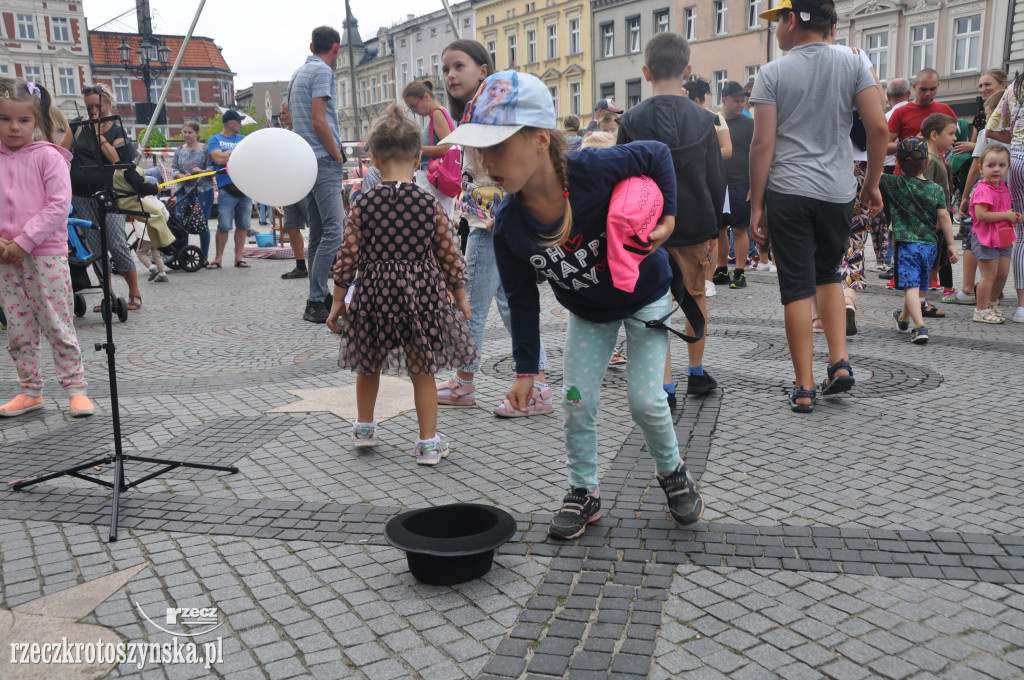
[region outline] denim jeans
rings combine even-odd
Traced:
[[[229,232],[233,229],[243,229],[247,231],[250,227],[251,215],[253,200],[248,197],[237,198],[221,188],[218,192],[218,231]]]
[[[511,328],[508,302],[501,284],[493,247],[493,235],[491,231],[481,228],[471,228],[467,239],[466,264],[467,283],[465,292],[470,305],[471,317],[468,323],[478,349],[476,362],[459,368],[464,372],[475,373],[479,371],[486,322],[490,309],[492,299],[496,302],[499,314],[507,330],[511,333]],[[539,370],[547,370],[548,363],[544,346],[541,339]]]
[[[343,223],[345,216],[342,200],[343,180],[343,164],[326,157],[318,159],[318,169],[317,178],[312,189],[306,198],[309,232],[309,238],[306,248],[307,269],[309,273],[309,302],[319,302],[331,295],[329,284],[332,278],[331,268],[341,244]]]
[[[598,447],[597,418],[602,380],[615,345],[620,325],[624,325],[629,361],[626,367],[628,404],[632,418],[642,431],[648,451],[654,460],[658,472],[670,472],[676,469],[680,458],[679,447],[671,412],[662,385],[662,380],[669,335],[666,329],[652,329],[633,319],[606,323],[592,323],[570,313],[565,340],[563,390],[564,431],[570,487],[595,491],[598,486]],[[667,292],[662,298],[637,311],[633,316],[643,320],[660,318],[671,311],[671,295]]]
[[[176,215],[180,223],[181,220],[182,208],[187,205],[198,204],[208,222],[210,217],[214,198],[214,194],[212,188],[207,191],[197,191],[190,194],[178,203],[176,209]],[[210,232],[208,227],[203,233],[199,235],[200,241],[200,245],[204,259],[208,259],[208,254],[210,242]]]
[[[272,208],[269,206],[259,202],[258,207],[258,215],[260,224],[266,223],[271,221],[272,213]]]

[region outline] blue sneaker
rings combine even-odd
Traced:
[[[914,329],[911,334],[911,341],[915,344],[925,344],[928,342],[929,336],[927,327],[923,325]]]
[[[910,322],[908,321],[901,320],[902,309],[897,309],[892,312],[892,317],[896,324],[896,328],[899,333],[908,333],[910,329]]]

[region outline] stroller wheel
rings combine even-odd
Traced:
[[[126,321],[128,317],[128,311],[126,303],[124,299],[119,297],[116,300],[114,304],[114,311],[117,317],[122,323]]]
[[[84,295],[77,293],[74,296],[74,315],[77,317],[83,317],[87,310],[87,304]]]
[[[184,271],[189,273],[193,273],[197,271],[202,267],[203,259],[202,251],[198,247],[190,245],[179,251],[176,257],[177,262]]]

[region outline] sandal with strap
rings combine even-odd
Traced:
[[[553,397],[551,389],[546,385],[542,391],[536,384],[531,390],[529,401],[525,410],[521,411],[514,408],[510,400],[506,398],[503,403],[492,410],[493,415],[505,418],[521,417],[550,414],[553,410]]]
[[[125,308],[129,311],[136,311],[142,308],[142,300],[140,295],[129,295],[129,300]]]
[[[823,396],[831,396],[849,391],[854,386],[855,382],[853,371],[847,359],[840,359],[834,364],[827,365],[827,372],[828,378],[820,384],[820,388]],[[849,375],[841,376],[836,376],[837,370],[846,370]]]
[[[815,388],[807,389],[800,387],[795,387],[789,394],[790,405],[793,412],[802,413],[811,413],[816,403],[816,399],[817,393]],[[811,400],[810,405],[801,404],[797,403],[797,399],[806,398]]]

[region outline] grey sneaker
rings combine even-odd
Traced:
[[[148,268],[149,274],[148,279],[150,282],[154,281],[157,277],[159,272],[158,268],[155,264],[151,264]]]
[[[352,439],[353,447],[357,449],[362,448],[369,448],[373,447],[378,443],[375,436],[376,424],[353,424]]]
[[[562,507],[554,516],[549,525],[549,535],[553,538],[564,540],[570,540],[582,535],[588,525],[600,519],[601,515],[600,499],[589,495],[586,488],[574,488],[564,497]]]
[[[160,272],[151,280],[158,283],[169,282],[169,276],[164,272]]]
[[[414,452],[417,464],[432,466],[436,465],[449,454],[449,445],[447,440],[443,435],[438,435],[438,442],[417,442],[414,448]]]
[[[670,513],[675,521],[681,525],[689,525],[700,519],[705,508],[704,502],[694,482],[685,465],[681,463],[673,473],[667,477],[656,477],[659,483],[666,494]]]

